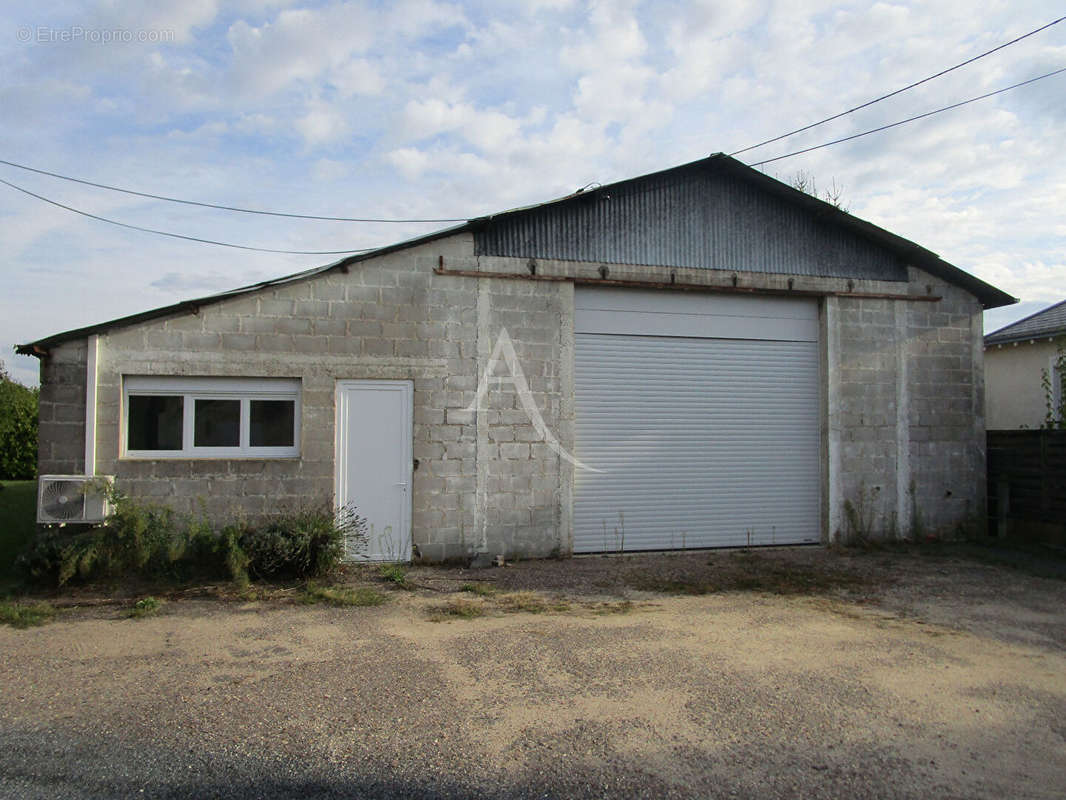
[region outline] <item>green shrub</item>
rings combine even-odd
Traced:
[[[4,594],[5,589],[17,583],[16,560],[33,539],[36,533],[36,495],[37,486],[35,481],[21,481],[13,482],[5,481],[0,483],[0,596]]]
[[[38,413],[39,391],[25,386],[11,379],[0,360],[0,480],[27,480],[35,478],[37,474]]]
[[[184,553],[184,532],[172,511],[165,506],[136,501],[113,489],[109,495],[114,510],[105,524],[88,529],[48,529],[38,534],[20,560],[24,570],[31,579],[61,586],[75,578],[84,580],[132,575],[156,578],[163,577],[177,577],[175,566]]]
[[[241,549],[247,556],[247,569],[250,574],[258,578],[288,577],[293,578],[304,578],[323,575],[335,568],[343,557],[345,544],[345,529],[337,521],[332,509],[325,505],[303,508],[276,516],[260,526],[244,528],[237,540]]]
[[[340,524],[328,505],[311,506],[276,515],[258,526],[239,520],[216,531],[205,519],[178,515],[165,506],[131,498],[111,489],[112,514],[105,523],[87,530],[51,529],[39,533],[19,561],[24,572],[34,581],[61,586],[72,580],[89,580],[137,576],[152,579],[188,580],[196,578],[228,578],[245,587],[251,576],[258,578],[304,578],[321,576],[335,568],[343,556],[347,531],[365,524],[364,520],[349,513]]]

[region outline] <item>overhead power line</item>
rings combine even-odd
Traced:
[[[1065,16],[1057,19],[1023,35],[960,63],[896,90],[834,115],[775,137],[727,154],[733,156],[746,152],[809,130],[857,111],[926,83],[1001,50],[1066,20]]]
[[[23,188],[4,179],[0,179],[0,183],[25,194],[52,205],[82,216],[128,229],[194,242],[250,251],[280,254],[321,255],[344,255],[368,252],[378,248],[367,248],[347,250],[317,251],[274,249],[229,243],[154,229],[126,223],[90,213],[58,202]]]
[[[768,159],[749,163],[748,166],[757,167],[862,137],[896,127],[940,113],[951,110],[1045,79],[1066,72],[1066,67],[963,101],[876,128]]]
[[[0,159],[0,164],[51,177],[93,187],[156,200],[241,213],[299,219],[344,222],[377,223],[439,223],[466,222],[466,218],[356,218],[303,214],[252,209],[177,198],[139,191],[91,181],[37,168],[11,161]]]

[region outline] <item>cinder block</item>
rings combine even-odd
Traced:
[[[298,353],[313,354],[318,354],[327,352],[331,340],[321,336],[315,336],[296,336],[292,337],[294,350]]]
[[[279,299],[261,298],[259,302],[259,313],[264,316],[290,317],[294,315],[294,305],[295,301],[290,299]]]
[[[429,342],[404,339],[394,340],[394,352],[398,357],[419,358],[429,357],[430,352]]]
[[[211,351],[221,349],[222,343],[222,335],[215,333],[182,333],[182,348],[189,351]]]
[[[304,318],[293,317],[278,319],[276,323],[276,332],[286,334],[295,334],[308,335],[312,333],[312,324],[310,319]]]
[[[512,460],[517,459],[528,459],[530,455],[530,449],[528,444],[522,443],[504,443],[500,445],[500,452],[501,458]]]
[[[362,354],[369,356],[391,356],[394,352],[393,347],[394,343],[389,339],[362,338]]]

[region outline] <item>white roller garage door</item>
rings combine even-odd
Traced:
[[[576,448],[580,461],[603,472],[575,471],[574,552],[595,552],[806,543],[820,541],[820,392],[817,300],[577,287],[575,297],[575,340]]]

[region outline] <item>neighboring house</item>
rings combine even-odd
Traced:
[[[1066,354],[1066,301],[1062,301],[985,336],[986,404],[986,423],[989,430],[1029,428],[1039,428],[1045,425],[1048,413],[1048,389],[1051,393],[1052,417],[1058,421],[1066,373],[1061,367],[1061,360]],[[1047,386],[1042,382],[1046,373],[1048,380]]]
[[[18,348],[41,357],[40,472],[113,474],[122,490],[216,517],[262,515],[298,498],[333,498],[338,505],[354,504],[375,529],[369,557],[406,556],[410,541],[423,558],[440,559],[483,553],[528,556],[604,551],[827,542],[850,533],[885,535],[955,530],[979,523],[986,507],[981,312],[1016,300],[940,259],[934,253],[718,154],[690,164],[488,217],[304,273],[45,338]]]

